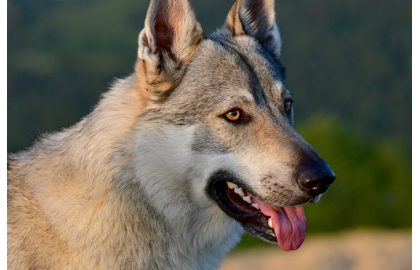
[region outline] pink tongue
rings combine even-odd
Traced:
[[[273,226],[277,239],[278,244],[280,248],[286,251],[295,250],[299,248],[303,242],[305,237],[306,224],[306,220],[304,212],[303,207],[298,205],[294,206],[286,207],[275,207],[265,204],[257,199],[253,198],[259,206],[263,214],[272,218]]]

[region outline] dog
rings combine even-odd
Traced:
[[[281,38],[275,21],[274,0],[237,0],[229,11],[224,26],[206,37],[187,0],[152,0],[147,12],[144,28],[139,34],[137,57],[132,75],[115,82],[109,91],[105,92],[92,112],[72,127],[37,139],[32,147],[8,156],[8,268],[14,269],[217,269],[222,258],[239,240],[243,230],[265,241],[277,243],[282,250],[294,250],[300,247],[305,237],[306,222],[302,204],[317,202],[335,180],[335,175],[329,166],[293,128],[293,96],[284,84],[284,68],[280,62]]]

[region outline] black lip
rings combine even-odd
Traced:
[[[268,217],[262,214],[262,212],[254,208],[242,200],[239,195],[235,193],[227,186],[226,181],[232,182],[245,189],[252,194],[251,190],[238,178],[228,171],[218,171],[213,174],[209,180],[209,184],[207,188],[207,192],[210,198],[215,201],[222,211],[226,213],[230,217],[234,219],[241,224],[246,231],[252,235],[263,240],[271,242],[278,242],[273,229],[269,227],[267,221]]]

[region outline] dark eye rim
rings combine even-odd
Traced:
[[[294,101],[291,99],[286,99],[284,102],[284,108],[285,112],[290,112],[292,109]],[[288,105],[285,104],[288,103]]]

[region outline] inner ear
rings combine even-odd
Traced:
[[[281,41],[280,34],[277,26],[275,20],[274,0],[263,0],[259,1],[251,0],[237,0],[233,5],[229,12],[223,28],[225,31],[229,31],[233,36],[244,35],[252,36],[263,46],[275,56],[280,57]]]
[[[146,36],[138,39],[147,42],[139,42],[139,51],[147,46],[153,54],[160,55],[160,58],[168,56],[177,62],[186,62],[191,56],[194,51],[195,47],[202,39],[202,30],[200,25],[197,21],[193,12],[189,4],[188,0],[152,0],[147,13],[145,24],[145,30],[140,33]]]
[[[163,14],[163,16],[156,16],[155,24],[154,27],[155,41],[156,51],[166,53],[170,58],[174,59],[174,55],[171,48],[172,48],[173,42],[174,31],[172,27],[168,24],[166,20],[167,20],[166,14]]]

